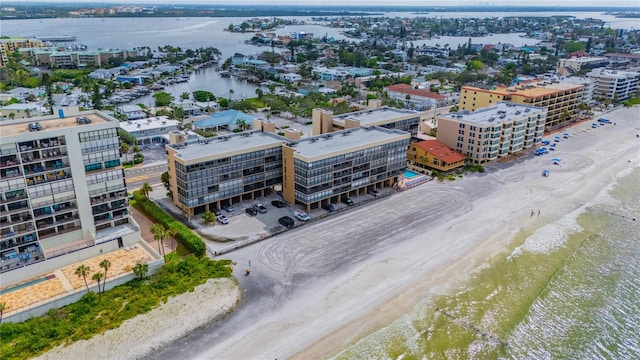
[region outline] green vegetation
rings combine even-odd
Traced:
[[[194,132],[203,137],[208,138],[217,136],[218,135],[214,132],[210,132],[205,130],[200,129],[196,129]]]
[[[153,93],[153,97],[155,101],[155,105],[156,107],[169,106],[174,99],[173,95],[169,93],[161,91],[154,94]]]
[[[198,90],[193,92],[193,96],[196,101],[201,102],[214,101],[216,100],[216,96],[212,93],[208,91]]]
[[[126,320],[154,309],[170,297],[189,291],[204,283],[209,279],[230,277],[232,273],[231,260],[214,261],[204,257],[189,256],[183,259],[169,255],[164,266],[149,278],[145,280],[148,267],[145,263],[135,266],[136,279],[98,295],[90,291],[78,302],[59,309],[52,309],[44,316],[30,319],[21,323],[4,323],[0,325],[0,351],[3,359],[25,359],[34,357],[54,347],[83,339],[88,339],[107,330],[117,328]]]
[[[466,165],[463,167],[463,171],[466,172],[475,172],[484,173],[485,171],[484,167],[480,165],[476,164],[469,164],[471,165]]]
[[[152,201],[147,198],[144,194],[139,191],[134,191],[133,196],[135,201],[131,204],[137,209],[147,216],[153,221],[162,225],[167,229],[174,232],[174,238],[197,256],[203,256],[206,251],[205,245],[201,238],[194,233],[186,226],[175,219],[175,218],[168,214]]]
[[[631,98],[620,102],[626,107],[632,107],[632,106],[640,104],[640,98]]]

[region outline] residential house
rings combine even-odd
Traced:
[[[465,160],[465,156],[458,152],[457,152],[445,144],[437,140],[424,140],[411,144],[409,147],[407,159],[410,165],[423,169],[431,169],[441,171],[449,171],[464,166]]]

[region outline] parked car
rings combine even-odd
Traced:
[[[219,222],[221,224],[227,224],[229,223],[229,219],[224,215],[220,215],[216,217],[217,222]]]
[[[254,209],[258,211],[258,212],[263,214],[268,212],[266,206],[261,203],[259,203],[254,205]]]
[[[279,218],[279,220],[278,220],[280,224],[288,228],[292,228],[294,225],[294,221],[291,217],[286,216]]]
[[[246,211],[246,213],[252,216],[253,216],[257,215],[258,211],[256,209],[252,208],[248,208],[244,211]]]
[[[235,209],[232,205],[228,204],[230,205],[223,205],[222,208],[224,210],[227,212],[231,213],[235,211]]]
[[[211,207],[211,212],[213,212],[216,216],[220,216],[222,214],[221,210],[218,209],[214,207],[212,209]]]
[[[335,206],[334,208],[333,204],[327,203],[322,206],[322,208],[330,212],[336,211],[335,210]]]
[[[286,206],[285,202],[284,202],[280,200],[273,200],[272,202],[271,200],[271,205],[277,208],[282,208]]]
[[[354,205],[354,202],[348,197],[346,197],[342,199],[342,202],[345,204],[349,206]]]
[[[368,194],[373,196],[377,198],[381,196],[380,192],[379,192],[376,190],[370,189],[369,191],[368,189]]]
[[[304,211],[300,210],[295,210],[294,213],[294,217],[301,221],[306,221],[310,220],[310,218],[308,214]]]

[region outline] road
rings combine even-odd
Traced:
[[[159,164],[145,167],[138,167],[130,168],[125,170],[125,176],[127,184],[127,189],[130,191],[138,189],[146,182],[153,186],[153,185],[161,183],[160,178],[163,172],[167,171],[167,164]]]

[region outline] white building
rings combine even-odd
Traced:
[[[180,123],[178,120],[171,120],[164,116],[154,117],[145,119],[130,121],[126,121],[120,122],[120,128],[126,131],[137,139],[139,144],[164,143],[167,133],[177,130]]]
[[[284,81],[291,83],[300,81],[302,80],[302,76],[298,74],[294,73],[283,73],[285,74],[280,74],[279,77],[281,79]]]
[[[43,117],[36,119],[6,120],[1,129],[2,141],[0,148],[0,271],[3,285],[21,281],[100,254],[138,243],[140,239],[139,227],[129,215],[124,171],[120,164],[120,157],[117,120],[95,110],[81,113],[81,117]]]
[[[125,106],[120,106],[116,108],[116,113],[123,114],[129,120],[135,120],[142,119],[146,117],[146,115],[141,107],[137,105],[123,105]]]
[[[541,142],[543,135],[547,112],[546,108],[503,102],[498,102],[494,106],[481,108],[474,111],[465,110],[455,113],[449,113],[438,118],[437,139],[459,152],[468,156],[470,160],[477,164],[485,163],[523,150]]]
[[[595,83],[594,88],[594,95],[611,99],[623,100],[633,96],[634,93],[638,90],[638,86],[640,75],[638,72],[616,70],[602,69],[594,69],[586,75],[588,78],[593,79]]]
[[[560,59],[558,67],[562,67],[573,70],[574,72],[578,72],[584,69],[589,69],[599,67],[605,67],[608,63],[607,59],[603,57],[573,57],[575,58],[564,59]]]
[[[7,105],[0,108],[0,117],[5,118],[14,119],[18,119],[36,117],[40,116],[46,113],[47,109],[35,103],[16,103]]]

